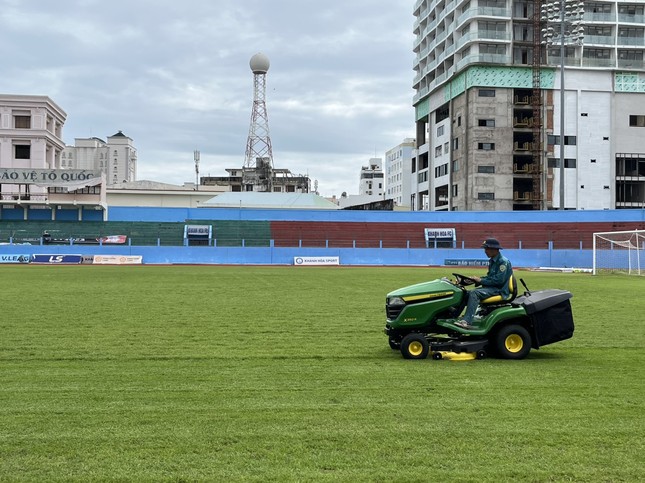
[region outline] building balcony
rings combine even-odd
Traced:
[[[531,201],[533,198],[533,193],[529,191],[514,191],[513,196],[513,201]]]
[[[466,66],[472,64],[511,64],[512,60],[510,56],[505,55],[493,54],[474,54],[466,57],[460,60],[457,64],[457,70],[460,70]]]
[[[572,57],[565,57],[564,61],[564,65],[568,67],[579,67],[581,62],[580,58]],[[546,64],[551,66],[558,67],[562,64],[559,55],[551,55],[553,56],[548,56]]]
[[[585,35],[584,40],[584,45],[594,45],[611,46],[615,46],[615,37],[610,35],[611,36],[589,35]],[[558,43],[555,40],[554,45]]]
[[[538,172],[537,166],[533,164],[525,163],[527,164],[522,164],[514,163],[513,168],[513,173],[516,174],[533,174]]]
[[[615,66],[615,61],[612,59],[585,58],[584,58],[582,60],[582,66],[585,67],[609,68]]]
[[[532,117],[514,117],[513,122],[513,127],[516,128],[532,128],[534,124],[534,118]]]
[[[457,28],[465,22],[470,21],[478,17],[495,17],[499,18],[501,17],[511,19],[511,10],[505,8],[483,7],[477,8],[472,8],[461,14],[457,19],[455,27]]]
[[[620,46],[645,46],[645,37],[629,37],[619,36],[617,39],[617,44]],[[585,40],[586,42],[586,37]]]
[[[621,23],[632,23],[641,24],[645,23],[645,15],[639,14],[623,14],[619,13],[618,16],[618,22]]]
[[[514,142],[513,145],[513,150],[517,152],[527,152],[531,151],[537,147],[537,143],[527,142]]]
[[[585,12],[583,18],[584,22],[603,22],[612,23],[616,21],[616,13],[601,13]]]
[[[645,70],[645,64],[643,60],[627,59],[617,59],[617,67],[623,69],[630,69]]]

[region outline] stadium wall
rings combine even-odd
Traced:
[[[485,262],[486,258],[482,249],[414,249],[378,248],[289,248],[277,247],[273,246],[268,247],[175,247],[151,246],[43,245],[5,245],[0,248],[0,255],[79,255],[88,256],[101,255],[142,256],[144,264],[218,264],[251,265],[293,265],[295,257],[339,257],[340,265],[357,266],[431,266],[452,265],[456,271],[458,267],[471,266]],[[555,250],[550,243],[549,248],[541,250],[531,249],[514,249],[504,250],[504,254],[511,259],[514,266],[530,268],[541,267],[592,268],[592,250]]]

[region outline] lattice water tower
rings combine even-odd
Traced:
[[[273,168],[273,160],[266,104],[266,77],[270,64],[268,57],[261,53],[257,53],[250,60],[250,67],[254,76],[254,91],[252,112],[249,133],[247,141],[245,161],[243,169],[243,190],[265,191],[272,192]]]

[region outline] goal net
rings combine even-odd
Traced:
[[[593,274],[612,272],[633,275],[645,275],[645,230],[633,230],[631,231],[623,231],[594,233],[593,237]]]

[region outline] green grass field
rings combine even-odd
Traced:
[[[526,360],[408,361],[389,348],[383,329],[385,293],[398,287],[448,274],[449,270],[410,268],[254,267],[95,267],[3,266],[0,271],[5,283],[0,324],[0,481],[352,481],[410,482],[439,481],[533,481],[628,482],[644,480],[645,407],[644,403],[645,323],[643,316],[645,278],[518,272],[532,290],[556,288],[571,290],[576,328],[574,338],[532,352]]]

